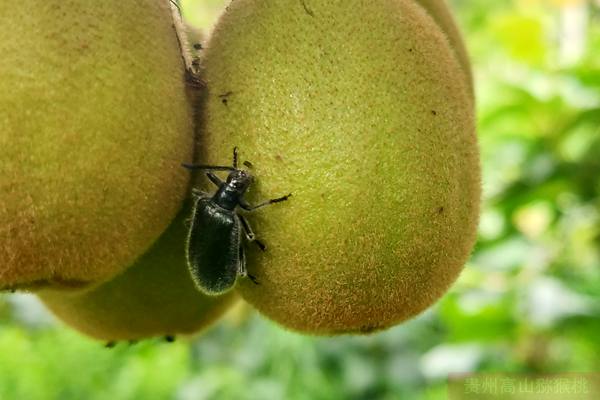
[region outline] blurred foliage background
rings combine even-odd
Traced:
[[[437,305],[412,321],[369,337],[313,338],[288,332],[243,308],[237,308],[220,323],[200,337],[169,344],[155,339],[132,345],[120,344],[111,351],[55,322],[32,295],[0,293],[0,399],[265,399],[446,399],[447,374],[466,372],[600,372],[600,0],[453,0],[452,4],[470,51],[476,78],[479,133],[484,175],[484,201],[479,240],[471,260],[453,288]],[[224,6],[224,0],[183,0],[184,15],[195,25],[209,29]]]

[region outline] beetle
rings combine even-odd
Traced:
[[[248,203],[243,196],[255,178],[248,170],[238,168],[238,149],[234,146],[232,166],[220,166],[181,164],[189,170],[204,170],[209,180],[219,188],[212,196],[196,189],[192,190],[195,198],[187,242],[186,257],[191,276],[198,289],[208,295],[220,295],[231,289],[235,284],[238,277],[249,277],[255,284],[259,284],[255,277],[247,273],[245,250],[242,240],[242,232],[248,242],[254,243],[264,252],[267,247],[257,239],[248,222],[237,210],[237,206],[247,211],[252,211],[271,204],[286,201],[292,194],[269,200],[253,206]],[[226,181],[221,180],[213,171],[229,171]],[[244,165],[249,168],[253,165],[246,161]]]

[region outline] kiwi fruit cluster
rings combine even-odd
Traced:
[[[210,325],[241,296],[265,316],[290,329],[311,334],[369,333],[390,327],[421,312],[444,294],[464,266],[475,241],[480,199],[480,167],[475,127],[472,77],[465,46],[445,2],[433,0],[235,0],[226,8],[203,51],[202,94],[191,99],[180,36],[175,34],[171,1],[110,0],[85,5],[73,0],[25,1],[0,6],[0,104],[7,117],[0,119],[0,168],[5,172],[0,184],[0,288],[33,289],[54,314],[76,329],[99,340],[114,341],[193,333]],[[185,253],[188,177],[179,164],[194,159],[204,165],[229,165],[232,147],[237,146],[242,159],[249,160],[255,180],[245,198],[252,203],[293,192],[291,199],[247,216],[268,251],[247,246],[247,270],[260,284],[240,278],[236,290],[219,297],[205,296],[195,288],[185,264]],[[201,102],[196,111],[201,134],[194,139],[193,101]]]

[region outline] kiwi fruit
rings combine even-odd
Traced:
[[[91,2],[68,0],[24,0],[0,3],[0,146],[2,153],[0,162],[0,289],[84,288],[110,280],[141,256],[167,227],[180,208],[190,179],[180,163],[191,160],[193,147],[193,114],[186,90],[182,57],[174,26],[170,1],[111,0]]]
[[[241,160],[250,160],[255,181],[245,197],[252,203],[292,193],[290,200],[263,208],[247,216],[258,238],[267,244],[266,252],[248,246],[248,270],[261,284],[240,280],[237,287],[243,298],[265,316],[292,330],[315,334],[369,333],[389,327],[420,313],[442,296],[459,274],[472,249],[476,236],[480,198],[480,169],[471,90],[456,52],[439,25],[423,7],[411,0],[345,1],[315,0],[237,0],[229,5],[214,29],[202,63],[209,93],[203,105],[203,134],[200,139],[200,163],[228,166],[232,147],[238,146]]]
[[[147,253],[130,268],[112,280],[97,287],[83,292],[69,292],[47,289],[39,291],[38,295],[50,311],[66,324],[91,337],[105,341],[138,340],[158,336],[170,336],[180,334],[191,334],[209,326],[234,304],[238,296],[234,291],[219,297],[202,295],[195,287],[192,281],[185,261],[184,250],[187,227],[185,220],[190,214],[190,207],[186,207]]]
[[[471,90],[473,85],[472,80],[472,72],[468,52],[459,29],[449,8],[446,0],[416,0],[431,16],[445,34],[452,48],[453,49],[464,72]]]

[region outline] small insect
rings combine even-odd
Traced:
[[[229,96],[233,94],[232,90],[218,96],[221,100],[221,102],[225,105],[229,104],[228,103],[228,100]]]
[[[210,181],[219,188],[212,197],[198,190],[192,191],[196,198],[192,215],[186,250],[186,255],[189,269],[196,286],[203,292],[210,295],[221,295],[233,287],[238,276],[249,278],[258,285],[257,279],[247,273],[245,251],[242,241],[242,232],[248,242],[254,243],[265,252],[266,246],[258,240],[244,216],[235,211],[238,206],[247,211],[252,211],[270,204],[286,201],[292,194],[266,201],[254,206],[250,205],[243,197],[254,179],[248,170],[238,168],[237,146],[233,150],[233,160],[232,167],[182,164],[190,170],[205,170]],[[225,183],[211,171],[230,171]],[[253,165],[246,161],[244,165],[249,168]]]
[[[174,335],[166,335],[164,338],[165,341],[169,343],[171,343],[175,342],[176,338]]]

